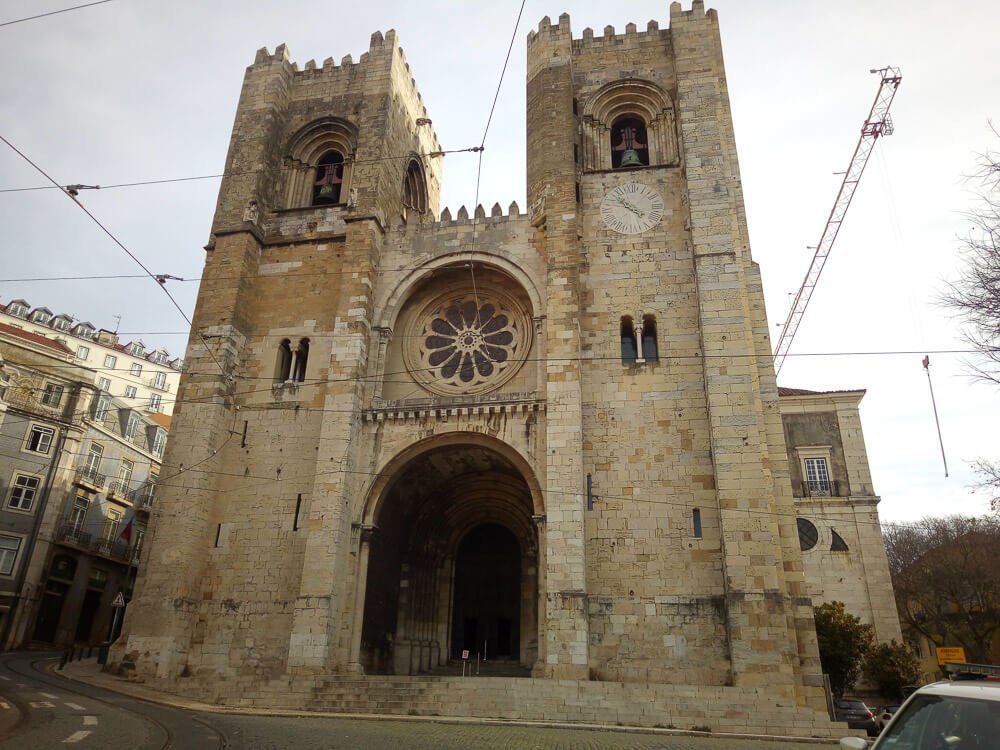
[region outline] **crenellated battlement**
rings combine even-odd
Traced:
[[[327,83],[336,86],[358,80],[368,66],[376,65],[381,69],[393,72],[395,81],[410,95],[411,111],[414,117],[428,118],[428,112],[402,48],[399,44],[395,30],[391,29],[384,33],[377,31],[371,35],[369,49],[355,61],[353,55],[347,53],[338,63],[331,57],[325,58],[320,66],[315,59],[308,60],[300,70],[299,63],[292,62],[286,43],[279,44],[271,54],[266,47],[257,50],[252,68],[269,68],[277,65],[282,67],[293,84],[299,82],[322,85]],[[440,151],[440,143],[432,128],[431,132],[435,149]]]
[[[495,220],[505,220],[523,218],[528,214],[522,214],[516,201],[510,203],[506,216],[499,203],[494,203],[488,218],[482,203],[477,206],[471,218],[466,206],[462,204],[453,220],[449,207],[444,208],[440,216],[440,224],[456,225],[466,223],[477,223],[485,221],[489,223],[499,223]]]

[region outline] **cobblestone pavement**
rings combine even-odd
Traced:
[[[756,740],[683,735],[637,733],[625,731],[473,724],[456,724],[385,719],[293,718],[249,716],[213,716],[210,722],[226,734],[234,750],[380,750],[394,748],[413,750],[468,750],[472,748],[487,750],[820,750],[836,747],[828,743],[798,742],[769,739]]]

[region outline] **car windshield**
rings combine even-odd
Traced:
[[[928,694],[915,697],[898,716],[885,735],[881,737],[877,746],[881,750],[984,750],[997,747],[997,739],[1000,735],[1000,702]]]

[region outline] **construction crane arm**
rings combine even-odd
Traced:
[[[881,75],[881,82],[869,114],[862,127],[860,137],[825,226],[806,275],[795,297],[775,348],[774,363],[776,375],[781,368],[837,236],[876,140],[881,136],[891,135],[893,131],[889,110],[901,80],[899,68],[887,67],[870,71]]]

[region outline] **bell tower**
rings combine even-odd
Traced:
[[[668,30],[651,21],[643,32],[630,23],[621,34],[610,26],[572,38],[569,15],[543,20],[528,42],[528,197],[539,245],[547,260],[548,435],[562,447],[547,471],[550,485],[561,475],[587,477],[591,487],[590,506],[570,505],[560,517],[567,535],[577,534],[575,519],[582,516],[584,541],[580,555],[556,550],[549,521],[549,555],[565,561],[559,601],[549,597],[550,623],[579,611],[578,632],[586,632],[590,673],[600,679],[725,684],[768,689],[821,709],[823,698],[811,608],[805,595],[759,270],[750,253],[717,16],[695,0],[689,12],[672,3]],[[565,602],[576,589],[582,592],[578,611]]]
[[[232,649],[244,649],[266,674],[351,667],[351,638],[342,625],[356,620],[350,582],[336,572],[352,549],[352,524],[343,499],[355,493],[363,475],[351,472],[359,420],[322,416],[359,413],[364,393],[372,330],[372,295],[386,233],[394,227],[432,222],[438,210],[441,175],[439,144],[394,31],[373,34],[369,48],[356,63],[351,56],[297,67],[282,44],[272,54],[262,48],[246,71],[207,250],[207,256],[165,463],[178,469],[173,477],[164,472],[162,497],[152,543],[116,654],[144,674],[172,678],[193,668],[226,673]],[[239,639],[239,621],[254,622],[252,646]],[[245,480],[252,476],[259,480],[249,492]]]

